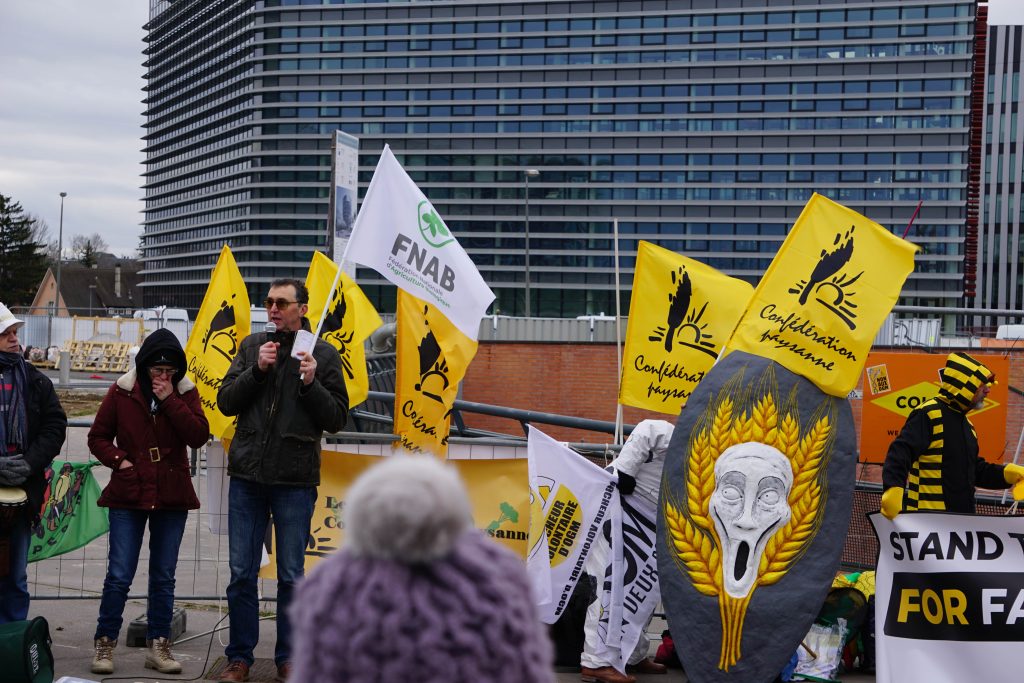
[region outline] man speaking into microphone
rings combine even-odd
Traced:
[[[238,416],[236,430],[228,452],[229,496],[229,550],[230,582],[227,588],[230,634],[225,653],[228,663],[217,679],[223,682],[247,681],[259,635],[257,579],[269,517],[273,517],[277,576],[277,637],[274,657],[280,681],[286,679],[290,670],[291,628],[288,613],[295,585],[304,575],[305,551],[320,478],[320,443],[324,432],[337,432],[345,425],[348,403],[340,359],[335,349],[320,339],[309,349],[308,290],[300,280],[280,279],[273,281],[265,302],[269,320],[266,331],[245,337],[218,391],[218,406],[226,416]]]

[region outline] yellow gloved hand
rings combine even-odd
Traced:
[[[1004,466],[1003,475],[1006,483],[1012,485],[1023,479],[1024,479],[1024,466],[1011,463]]]
[[[892,520],[902,511],[903,505],[904,489],[901,487],[890,487],[883,492],[881,499],[881,512],[887,519]]]
[[[1022,479],[1013,486],[1012,493],[1015,501],[1024,501],[1024,479]]]

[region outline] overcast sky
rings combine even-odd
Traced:
[[[67,248],[73,235],[99,233],[114,253],[129,255],[135,252],[141,230],[142,116],[144,23],[149,19],[147,0],[3,0],[0,10],[0,193],[20,202],[26,212],[40,216],[48,225],[52,240],[58,237],[61,191],[69,193],[64,202],[64,244]]]
[[[0,7],[0,192],[20,202],[26,212],[40,216],[49,225],[51,240],[58,236],[61,191],[67,192],[64,214],[64,243],[67,247],[73,235],[100,233],[115,254],[133,255],[141,232],[142,141],[143,27],[149,16],[147,0],[2,0]],[[990,3],[989,23],[1024,23],[1024,0],[1000,0]]]

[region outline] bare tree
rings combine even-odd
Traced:
[[[72,236],[71,245],[71,249],[73,257],[87,267],[91,267],[97,264],[97,255],[107,250],[108,246],[104,239],[96,232],[89,236],[79,235]]]
[[[26,218],[31,222],[32,241],[39,244],[48,264],[52,265],[56,264],[59,254],[59,244],[57,239],[50,239],[49,227],[45,220],[36,214],[26,214]]]

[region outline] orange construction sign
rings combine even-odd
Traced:
[[[945,363],[946,354],[870,352],[864,368],[860,456],[861,462],[882,463],[891,442],[897,437],[909,413],[927,400],[937,395],[940,383],[940,371]],[[995,373],[997,381],[981,408],[970,412],[969,417],[977,432],[981,457],[992,462],[1002,462],[1007,445],[1005,441],[1008,393],[1009,360],[1003,355],[971,354]]]

